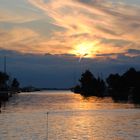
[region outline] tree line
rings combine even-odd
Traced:
[[[1,106],[3,102],[5,105],[6,100],[7,102],[9,98],[10,97],[14,94],[19,92],[20,90],[20,84],[16,78],[13,78],[6,73],[2,72],[0,72],[0,112],[1,110]]]
[[[131,68],[121,75],[117,73],[115,74],[110,74],[104,81],[101,76],[96,78],[89,70],[87,70],[82,74],[80,79],[79,80],[79,84],[72,88],[72,91],[76,93],[80,93],[82,96],[87,97],[91,96],[104,97],[108,97],[106,96],[112,97],[113,100],[118,101],[130,101],[136,103],[140,103],[140,71],[137,71],[133,68]]]
[[[2,72],[0,72],[0,91],[9,91],[18,92],[19,90],[20,84],[16,78],[13,78],[6,73]]]

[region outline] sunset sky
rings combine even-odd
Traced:
[[[77,59],[84,57],[86,65],[85,67],[91,68],[96,74],[99,72],[106,71],[105,73],[112,72],[110,71],[121,72],[127,68],[133,66],[139,68],[140,56],[140,0],[0,0],[0,51],[1,59],[3,55],[7,55],[7,57],[11,57],[9,61],[9,72],[15,74],[22,81],[24,85],[32,83],[39,87],[43,83],[47,83],[49,87],[57,86],[59,82],[59,87],[63,87],[62,83],[58,79],[64,74],[62,79],[68,83],[64,87],[72,86],[72,78],[68,80],[73,74],[72,70],[74,65],[77,65]],[[44,74],[52,77],[52,84],[48,83],[47,79],[47,78],[41,81],[41,77],[44,78]],[[56,68],[61,69],[58,78],[56,75]],[[39,77],[33,80],[33,76],[29,76],[32,73]],[[20,71],[24,71],[22,77]],[[2,70],[2,59],[0,65]]]

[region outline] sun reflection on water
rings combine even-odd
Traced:
[[[132,104],[123,104],[115,103],[109,98],[102,99],[94,97],[88,98],[84,98],[77,94],[73,94],[68,91],[61,91],[57,92],[50,92],[28,93],[23,93],[18,96],[13,97],[0,115],[0,139],[5,140],[10,140],[8,139],[17,140],[23,140],[27,139],[40,140],[45,140],[49,136],[49,140],[104,140],[115,139],[129,140],[137,138],[140,139],[140,125],[138,125],[140,122],[140,113],[139,109],[135,109]],[[48,119],[48,124],[46,114],[47,110],[49,112]],[[48,136],[47,135],[47,125],[48,127]]]

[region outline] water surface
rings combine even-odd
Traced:
[[[81,96],[77,94],[74,94],[69,91],[43,91],[45,92],[22,93],[10,99],[10,102],[6,106],[2,108],[2,112],[0,115],[0,140],[54,140],[140,140],[140,109],[132,104],[120,103],[115,103],[109,98],[101,99],[93,97],[94,98],[85,99]],[[47,111],[49,113],[47,116]]]

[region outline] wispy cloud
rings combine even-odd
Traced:
[[[63,54],[67,52],[71,49],[69,46],[66,46],[66,42],[64,42],[59,39],[56,38],[58,37],[52,37],[55,38],[55,41],[46,37],[41,36],[38,32],[35,32],[35,31],[28,28],[16,28],[18,27],[11,29],[10,31],[0,30],[0,37],[1,35],[0,42],[0,49],[11,50],[20,52],[25,53],[42,54],[48,53],[55,54]]]
[[[2,10],[1,8],[0,13],[0,22],[9,23],[24,23],[33,21],[39,19],[39,16],[35,15],[37,14],[32,14],[28,15],[27,13],[25,14],[21,14],[17,13],[7,10]]]
[[[30,29],[22,28],[14,28],[16,29],[12,29],[11,31],[0,30],[0,36],[1,34],[0,43],[0,48],[2,49],[11,50],[15,50],[21,52],[28,52],[32,51],[32,46],[29,45],[33,44],[34,41],[39,38],[39,35],[31,30]]]
[[[1,0],[3,1],[0,0],[0,23],[17,23],[17,24],[29,22],[39,19],[43,16],[40,15],[40,13],[38,9],[31,6],[25,1],[27,0],[21,1],[16,0],[12,1],[4,0],[5,1]]]
[[[32,29],[25,26],[24,28],[15,27],[9,31],[0,31],[0,34],[2,34],[1,41],[1,49],[4,45],[6,49],[10,49],[15,50],[27,52],[38,53],[67,54],[71,54],[74,52],[75,46],[81,43],[85,42],[90,43],[92,42],[96,44],[90,54],[94,57],[104,54],[108,55],[114,53],[123,53],[132,48],[138,50],[140,49],[140,14],[140,7],[131,4],[125,3],[118,1],[117,2],[101,0],[71,0],[67,1],[57,0],[27,0],[32,6],[32,8],[40,11],[40,18],[42,13],[45,20],[45,15],[50,17],[49,23],[54,25],[55,27],[59,27],[59,31],[51,27],[51,32],[49,37],[42,34]],[[1,18],[0,22],[4,21],[13,22],[17,22],[21,23],[27,22],[38,18],[33,14],[26,18],[22,17],[22,18],[18,15],[14,17],[11,12],[7,14]],[[45,28],[50,28],[46,26]],[[37,27],[39,28],[39,24]]]
[[[104,38],[104,40],[111,40],[110,42],[115,45],[109,45],[109,43],[104,41],[105,42],[100,42],[100,48],[102,48],[101,46],[105,47],[113,47],[117,45],[118,45],[119,48],[120,46],[125,49],[131,46],[126,44],[140,44],[140,38],[139,40],[140,30],[140,17],[139,15],[140,11],[140,7],[135,7],[137,6],[130,5],[123,3],[118,2],[114,3],[110,1],[98,0],[77,0],[75,1],[71,0],[67,1],[63,1],[59,0],[46,2],[43,0],[29,0],[30,4],[31,3],[35,6],[43,11],[53,19],[52,23],[65,29],[63,32],[57,34],[57,38],[61,40],[66,40],[66,38],[69,38],[67,44],[72,41],[73,42],[79,42],[82,40],[87,40],[91,41],[100,40]],[[137,45],[132,47],[136,48],[139,47]],[[72,39],[71,36],[75,36]],[[87,36],[84,35],[89,35]]]

